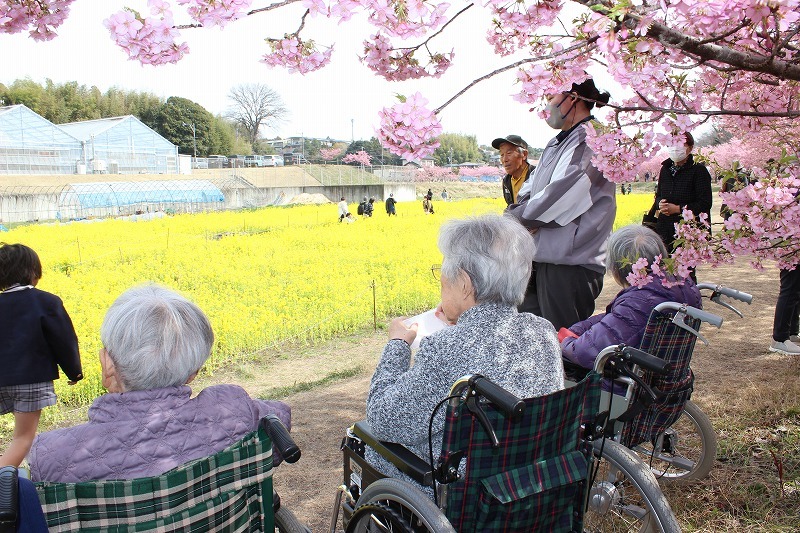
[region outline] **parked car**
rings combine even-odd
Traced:
[[[246,161],[246,155],[229,155],[228,158],[228,163],[230,168],[241,168],[247,166]]]
[[[265,166],[263,156],[259,155],[249,155],[245,157],[245,166],[250,167],[261,167]]]
[[[284,166],[284,158],[280,155],[263,155],[263,160],[264,166]]]
[[[208,161],[208,168],[224,168],[228,166],[228,159],[226,156],[218,155],[209,155],[207,159]]]

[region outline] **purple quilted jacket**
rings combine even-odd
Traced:
[[[275,414],[288,429],[290,425],[290,407],[283,402],[252,399],[242,387],[232,385],[218,385],[205,388],[195,398],[191,398],[191,388],[186,386],[120,393],[107,393],[95,400],[88,413],[89,422],[77,426],[45,432],[36,437],[29,455],[32,481],[73,482],[110,479],[128,479],[158,475],[191,460],[215,454],[255,429],[260,418],[267,414]]]
[[[619,292],[603,313],[592,316],[569,327],[579,338],[565,338],[561,344],[563,357],[585,368],[592,368],[597,355],[603,349],[609,346],[623,343],[637,348],[643,336],[645,326],[651,312],[656,305],[669,301],[684,303],[701,309],[701,297],[698,289],[691,280],[687,280],[684,284],[667,288],[662,285],[660,278],[655,277],[654,281],[642,287],[628,287]]]

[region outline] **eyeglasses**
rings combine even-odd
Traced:
[[[439,264],[435,264],[431,266],[431,272],[435,280],[440,280],[441,274],[441,265]]]

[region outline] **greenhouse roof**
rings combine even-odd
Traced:
[[[64,131],[80,141],[89,142],[93,139],[115,145],[127,145],[132,143],[137,145],[143,142],[151,146],[155,146],[161,149],[176,150],[174,145],[133,115],[117,117],[68,123],[59,125]]]
[[[79,183],[71,184],[62,191],[59,203],[63,205],[79,203],[82,208],[105,207],[110,207],[148,203],[201,203],[224,202],[224,195],[218,187],[208,180],[164,180],[162,181]]]
[[[131,116],[125,116],[121,117],[117,117],[68,123],[60,124],[59,127],[64,131],[79,140],[88,141],[92,137],[104,132],[123,122],[126,118],[134,118]]]
[[[80,146],[76,138],[66,133],[60,128],[22,104],[10,106],[0,107],[0,146],[13,147],[49,147]]]

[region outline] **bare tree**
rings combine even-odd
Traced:
[[[233,103],[226,115],[246,131],[251,143],[255,146],[261,126],[273,127],[280,123],[288,116],[289,112],[283,103],[279,94],[264,84],[241,84],[231,89],[228,97]]]

